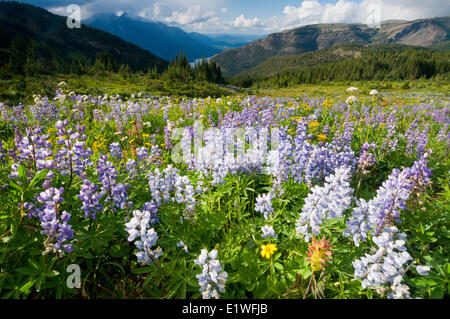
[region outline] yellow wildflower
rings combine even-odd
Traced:
[[[266,258],[268,259],[272,258],[271,257],[274,253],[277,250],[276,245],[272,244],[267,244],[269,245],[262,245],[261,250],[261,256]]]
[[[313,121],[308,125],[313,128],[320,126],[320,123],[319,122],[315,120],[316,121]]]
[[[318,137],[321,141],[323,141],[327,140],[327,136],[326,136],[323,134],[319,134]]]

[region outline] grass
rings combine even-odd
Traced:
[[[140,91],[144,95],[182,97],[214,97],[235,95],[236,92],[226,87],[206,82],[174,83],[162,78],[153,78],[145,74],[139,73],[127,75],[123,75],[114,73],[107,73],[96,75],[68,75],[64,74],[52,75],[43,75],[39,77],[15,77],[11,79],[4,80],[0,80],[0,100],[7,104],[14,104],[30,102],[33,94],[38,94],[50,96],[54,96],[59,83],[63,81],[74,91],[81,94],[102,95],[107,94],[112,95],[119,94],[124,98],[129,97],[132,93],[136,94]]]
[[[377,89],[379,92],[387,95],[394,94],[396,98],[406,95],[413,94],[413,95],[424,94],[440,94],[446,96],[450,96],[450,83],[444,81],[434,80],[431,81],[419,80],[414,81],[392,82],[377,82],[373,81],[369,82],[331,82],[320,84],[305,84],[287,88],[254,89],[257,96],[265,96],[286,97],[301,96],[305,95],[312,96],[329,96],[334,97],[347,96],[346,89],[351,86],[357,86],[362,94],[368,94],[373,89]],[[408,86],[410,88],[404,88]]]

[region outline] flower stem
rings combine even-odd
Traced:
[[[307,295],[308,294],[311,287],[312,281],[314,277],[315,273],[314,270],[312,274],[313,275],[311,275],[309,283],[305,293],[303,297],[303,299],[306,299]]]

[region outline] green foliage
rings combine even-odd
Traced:
[[[174,58],[169,65],[167,71],[165,71],[162,78],[166,79],[171,83],[188,83],[193,81],[202,82],[219,83],[223,83],[224,79],[222,76],[220,67],[214,62],[208,62],[204,57],[200,63],[195,63],[194,67],[191,67],[186,56],[184,52],[180,52],[179,55]]]

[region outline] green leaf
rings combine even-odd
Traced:
[[[20,179],[25,182],[27,181],[27,177],[26,170],[24,166],[25,165],[19,165],[17,169],[18,173]]]
[[[18,268],[17,271],[22,274],[29,275],[35,275],[39,273],[40,273],[40,271],[32,268],[22,267],[20,268]]]
[[[111,256],[117,258],[127,256],[129,253],[129,247],[123,246],[117,244],[110,247],[109,251]]]
[[[47,271],[46,271],[42,274],[46,277],[55,277],[55,276],[59,275],[59,272],[55,270],[49,270]]]
[[[18,221],[15,219],[14,219],[11,225],[11,232],[13,236],[15,236],[17,232],[18,226]]]
[[[132,273],[137,274],[143,274],[151,272],[153,269],[153,267],[140,267],[142,268],[138,268],[132,269]]]
[[[45,277],[43,276],[39,276],[36,282],[36,291],[39,292],[40,292],[41,288],[41,286],[45,281]]]
[[[49,170],[50,169],[44,169],[34,176],[34,177],[31,181],[29,185],[29,187],[31,187],[33,186],[43,179],[47,174]]]
[[[411,282],[418,287],[427,287],[434,286],[439,284],[440,283],[428,277],[417,277],[411,279]]]
[[[435,299],[442,299],[444,295],[445,287],[445,285],[440,285],[431,289],[431,291],[430,298]]]
[[[24,293],[28,293],[29,289],[33,286],[36,281],[36,279],[33,280],[28,282],[22,286],[19,290],[20,291]]]
[[[169,299],[172,298],[181,286],[182,285],[186,282],[182,281],[178,283],[177,283],[175,287],[172,289],[171,290],[167,296],[166,295],[165,299]]]
[[[40,271],[40,269],[37,263],[37,262],[30,258],[29,260],[28,258],[28,261],[31,267],[32,266],[35,270]]]
[[[276,269],[280,271],[283,271],[284,268],[283,267],[280,263],[276,262],[273,264]]]
[[[9,186],[19,191],[19,192],[23,192],[23,188],[19,185],[11,181],[9,182]]]

